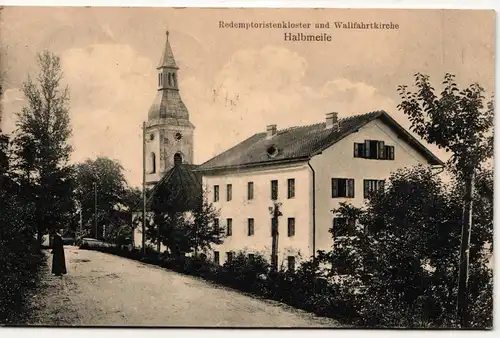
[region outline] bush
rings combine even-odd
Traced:
[[[265,292],[265,282],[259,277],[263,275],[265,276],[269,274],[270,266],[266,259],[257,253],[253,258],[249,258],[248,255],[243,252],[239,252],[230,262],[226,262],[222,267],[222,270],[219,278],[226,284],[241,290],[250,292],[263,293]]]
[[[28,297],[32,291],[36,289],[40,280],[40,273],[45,261],[44,255],[40,252],[35,238],[35,234],[29,225],[29,220],[26,216],[29,212],[29,206],[23,208],[15,196],[6,189],[0,189],[0,204],[1,208],[0,217],[0,324],[16,324],[25,321],[25,317],[29,315],[29,306]],[[0,174],[0,187],[3,178]]]

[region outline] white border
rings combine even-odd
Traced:
[[[495,9],[500,7],[497,0],[398,0],[363,0],[356,1],[340,0],[221,0],[217,1],[211,0],[145,0],[141,1],[125,0],[88,0],[86,1],[78,0],[0,0],[0,5],[31,6],[111,6],[143,7],[154,6],[177,7],[270,7],[268,8],[291,7],[305,8],[314,7],[345,8],[442,8],[469,9]]]
[[[62,328],[58,329],[40,328],[0,328],[0,337],[24,337],[51,338],[58,337],[87,338],[90,334],[94,338],[107,337],[118,337],[122,338],[147,336],[192,337],[201,336],[205,338],[214,337],[225,337],[232,338],[236,335],[241,338],[265,335],[269,337],[273,336],[283,338],[293,337],[302,338],[306,336],[323,337],[348,337],[369,336],[385,338],[405,336],[410,337],[457,337],[466,336],[470,338],[479,336],[496,334],[491,331],[428,331],[394,330],[238,330],[203,330],[170,329],[166,330],[152,329],[80,329]],[[85,1],[77,0],[0,0],[0,5],[21,6],[101,6],[146,7],[151,6],[174,7],[267,7],[271,8],[284,7],[306,8],[311,7],[346,8],[430,8],[481,9],[500,9],[500,1],[496,0],[392,0],[361,0],[357,1],[337,0],[247,0],[221,0],[217,1],[203,0],[164,0],[160,1],[102,0],[89,0]],[[494,284],[494,328],[498,328],[497,305],[498,307],[497,274],[499,262],[496,258],[494,269],[495,273]],[[499,56],[500,45],[496,36],[496,56]],[[499,243],[498,231],[494,231],[494,242]],[[495,141],[496,150],[500,145],[500,141],[498,136]],[[495,79],[498,79],[499,68],[495,66]],[[493,218],[496,225],[499,217],[496,211]],[[498,187],[498,176],[495,175],[495,186]],[[498,33],[500,25],[498,18],[496,25]],[[495,97],[498,98],[497,91],[495,87]]]

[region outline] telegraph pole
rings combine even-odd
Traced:
[[[80,234],[82,233],[83,227],[82,209],[80,206],[79,213],[79,226]]]
[[[462,219],[462,228],[460,252],[459,279],[458,287],[457,308],[457,315],[459,322],[461,328],[468,328],[468,288],[469,266],[469,261],[470,241],[472,221],[473,195],[473,185],[475,173],[474,167],[468,169],[466,180],[465,203],[464,203]]]
[[[142,248],[144,255],[146,252],[146,247],[145,243],[146,235],[145,236],[146,228],[146,167],[146,122],[143,122],[143,201],[142,222]]]
[[[95,231],[95,236],[97,240],[98,238],[98,229],[97,212],[97,184],[98,183],[94,182],[94,213]]]
[[[278,268],[278,243],[279,233],[278,228],[279,230],[278,221],[278,217],[283,215],[282,214],[279,209],[280,205],[280,204],[275,202],[273,206],[269,208],[270,211],[273,216],[272,231],[272,247],[271,262],[272,270],[273,272],[277,272]]]

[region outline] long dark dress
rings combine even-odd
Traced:
[[[63,243],[62,239],[60,235],[56,234],[54,236],[52,248],[53,248],[52,253],[53,253],[52,268],[52,273],[56,275],[60,275],[65,274],[67,273],[65,261],[65,257]]]

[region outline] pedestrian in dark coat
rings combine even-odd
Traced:
[[[52,249],[53,258],[52,263],[52,273],[56,275],[56,276],[60,276],[67,273],[65,261],[64,247],[62,237],[57,233],[54,234]]]

